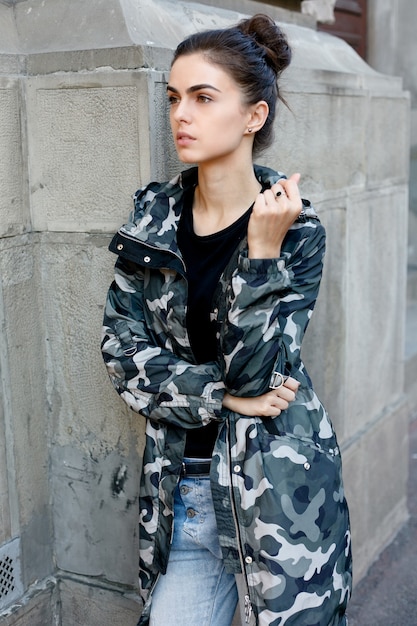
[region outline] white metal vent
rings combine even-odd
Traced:
[[[0,608],[5,607],[21,595],[22,591],[20,557],[20,540],[17,538],[0,547]]]

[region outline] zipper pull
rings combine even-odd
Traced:
[[[251,615],[253,610],[249,595],[245,595],[244,599],[245,609],[245,623],[249,624]]]

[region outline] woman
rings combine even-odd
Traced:
[[[346,625],[345,609],[350,592],[350,540],[348,512],[343,492],[340,455],[332,425],[318,399],[300,357],[301,342],[316,300],[321,276],[325,234],[312,206],[300,198],[297,173],[288,178],[269,169],[253,165],[253,157],[271,143],[276,104],[280,97],[277,80],[292,56],[285,36],[270,18],[259,14],[229,29],[194,34],[179,45],[175,53],[167,87],[172,132],[180,160],[195,165],[167,183],[152,183],[135,193],[132,220],[117,232],[109,248],[118,254],[115,279],[109,290],[105,314],[102,349],[111,380],[124,402],[147,419],[140,498],[140,583],[145,606],[138,624],[156,626],[230,626],[239,597],[243,623],[265,625]]]

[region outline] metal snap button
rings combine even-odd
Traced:
[[[305,470],[309,470],[311,466],[309,462],[305,462],[307,463],[304,463],[304,468]]]
[[[180,488],[180,491],[181,495],[187,495],[191,489],[187,486],[186,485],[182,485]]]
[[[149,263],[151,261],[151,257],[149,256],[145,256],[143,260],[144,260],[145,263]]]
[[[235,465],[233,469],[233,470],[235,473],[239,473],[241,470],[241,466],[239,465]]]
[[[123,246],[124,247],[122,243],[119,243],[117,246],[117,250],[123,250]]]
[[[195,517],[196,513],[196,511],[194,509],[190,508],[188,508],[186,512],[187,518],[189,518],[190,519]]]
[[[248,556],[245,557],[245,561],[247,564],[251,564],[253,561],[252,557]]]

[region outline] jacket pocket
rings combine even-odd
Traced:
[[[342,480],[340,455],[338,449],[324,449],[318,444],[287,435],[272,436],[264,428],[258,428],[258,437],[252,441],[252,448],[244,463],[243,472],[246,478],[242,496],[242,507],[246,512],[246,523],[271,524],[272,534],[279,533],[285,543],[301,543],[314,553],[320,547],[326,546],[330,550],[335,538],[333,533],[345,532],[345,501]],[[257,521],[253,517],[257,511],[258,517]],[[277,544],[276,549],[281,550]]]
[[[322,449],[312,441],[307,442],[292,436],[272,436],[264,429],[258,428],[258,438],[253,431],[247,456],[242,468],[244,480],[241,485],[242,524],[245,549],[245,566],[260,604],[267,609],[280,615],[284,611],[299,616],[298,596],[308,589],[320,589],[320,596],[327,599],[314,619],[314,623],[329,624],[339,609],[339,603],[347,596],[350,585],[350,546],[349,515],[342,484],[340,455]],[[267,580],[268,595],[264,594]]]

